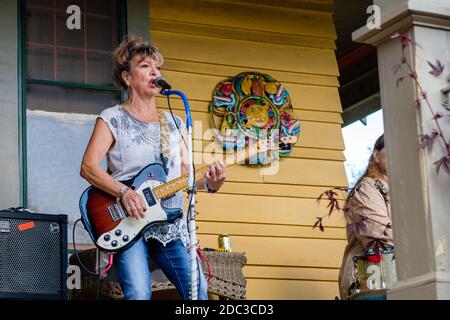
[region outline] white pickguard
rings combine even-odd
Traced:
[[[118,250],[130,243],[142,230],[146,226],[151,223],[157,221],[167,221],[167,216],[161,205],[160,200],[156,199],[156,204],[150,207],[145,200],[147,208],[144,218],[140,219],[139,220],[131,216],[121,219],[120,223],[113,229],[109,232],[103,234],[98,238],[97,243],[98,246],[107,250]],[[162,184],[161,182],[152,180],[147,180],[138,188],[135,191],[145,199],[144,195],[142,190],[148,188],[152,189],[157,186]],[[122,210],[124,210],[119,201],[118,204]],[[124,240],[126,236],[129,237],[127,241]],[[117,244],[114,247],[113,244]]]

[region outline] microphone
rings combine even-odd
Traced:
[[[166,81],[163,76],[158,76],[160,77],[155,78],[154,82],[156,86],[162,89],[163,90],[169,90],[171,89],[171,85],[169,85]]]

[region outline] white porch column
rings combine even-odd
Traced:
[[[400,75],[395,76],[391,68],[400,62],[401,52],[401,45],[398,39],[390,39],[391,35],[397,32],[407,35],[421,46],[407,49],[407,58],[415,65],[419,79],[428,95],[430,101],[435,111],[441,111],[441,89],[449,85],[444,79],[450,72],[450,0],[374,0],[374,4],[380,6],[382,18],[382,30],[369,30],[366,26],[353,33],[353,41],[367,43],[378,46],[378,55],[381,95],[384,117],[386,146],[388,154],[388,170],[392,202],[393,228],[396,256],[398,283],[388,294],[388,299],[450,299],[450,176],[441,170],[439,176],[433,163],[446,154],[441,141],[436,141],[432,153],[419,149],[418,135],[428,133],[436,126],[424,102],[419,112],[415,112],[415,101],[419,96],[416,88],[405,67],[402,72],[406,79],[397,88],[396,82]],[[439,79],[429,74],[430,68],[426,60],[436,63],[436,58],[445,64],[444,77]],[[450,119],[446,119],[440,123],[448,140],[450,137]]]

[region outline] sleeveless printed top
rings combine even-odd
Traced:
[[[107,154],[107,160],[108,172],[112,178],[119,180],[127,180],[133,178],[142,169],[148,165],[154,163],[164,164],[162,158],[160,127],[160,122],[144,122],[135,118],[125,109],[120,104],[102,111],[99,116],[107,125],[114,136],[115,142]],[[164,245],[176,239],[180,239],[187,248],[189,244],[189,236],[187,231],[186,216],[184,208],[183,194],[181,190],[168,199],[163,199],[161,205],[168,208],[183,208],[183,217],[171,223],[167,222],[156,223],[146,228],[143,233],[145,240],[155,239]],[[180,135],[177,129],[177,125],[182,133],[185,128],[185,123],[175,114],[176,124],[169,112],[162,112],[167,121],[169,155],[166,161],[166,167],[168,171],[167,180],[175,179],[181,175]]]

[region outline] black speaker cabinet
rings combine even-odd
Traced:
[[[67,215],[57,215],[34,213],[22,213],[7,211],[0,211],[0,298],[7,299],[67,299],[67,287],[66,283],[67,275]]]

